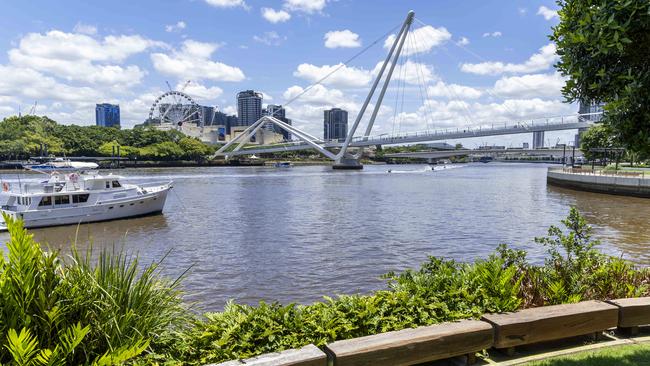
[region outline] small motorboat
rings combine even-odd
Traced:
[[[293,165],[289,162],[277,162],[273,165],[277,168],[288,168],[292,166]]]

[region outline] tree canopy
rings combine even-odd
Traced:
[[[6,118],[0,122],[0,159],[24,159],[41,154],[42,146],[47,146],[47,153],[55,155],[82,156],[112,156],[114,147],[120,146],[120,156],[142,159],[157,160],[201,160],[213,152],[214,148],[194,138],[188,137],[176,130],[160,131],[148,126],[122,130],[116,128],[95,126],[61,125],[46,117],[32,116],[26,116],[20,117],[15,116]]]
[[[600,102],[605,103],[604,123],[610,126],[614,137],[627,148],[638,152],[646,156],[650,156],[650,0],[558,0],[560,23],[554,28],[551,38],[556,44],[560,61],[556,66],[563,75],[569,78],[562,92],[569,102],[581,101],[585,103]]]
[[[585,157],[590,160],[594,159],[600,156],[601,154],[594,152],[593,149],[598,149],[618,147],[613,138],[613,135],[609,126],[605,125],[598,125],[590,128],[582,134],[580,147],[583,152]]]

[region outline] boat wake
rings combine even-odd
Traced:
[[[466,165],[441,165],[439,166],[428,166],[421,169],[413,170],[400,170],[388,169],[386,173],[397,174],[420,174],[433,172],[437,172],[455,169],[460,168]]]

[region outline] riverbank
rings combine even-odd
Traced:
[[[650,173],[647,177],[645,173],[598,170],[567,168],[549,168],[547,174],[547,180],[548,184],[561,187],[598,193],[638,197],[646,198],[650,198]]]

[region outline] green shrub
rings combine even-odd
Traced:
[[[75,364],[110,365],[119,364],[142,353],[160,333],[174,329],[174,325],[186,318],[175,283],[170,283],[158,277],[156,265],[149,266],[138,274],[137,259],[128,258],[122,253],[101,252],[97,265],[91,266],[90,255],[83,259],[75,252],[69,265],[63,264],[57,252],[44,252],[23,227],[21,222],[17,222],[5,215],[4,219],[10,234],[7,257],[2,255],[0,259],[0,363],[14,365],[60,365]]]

